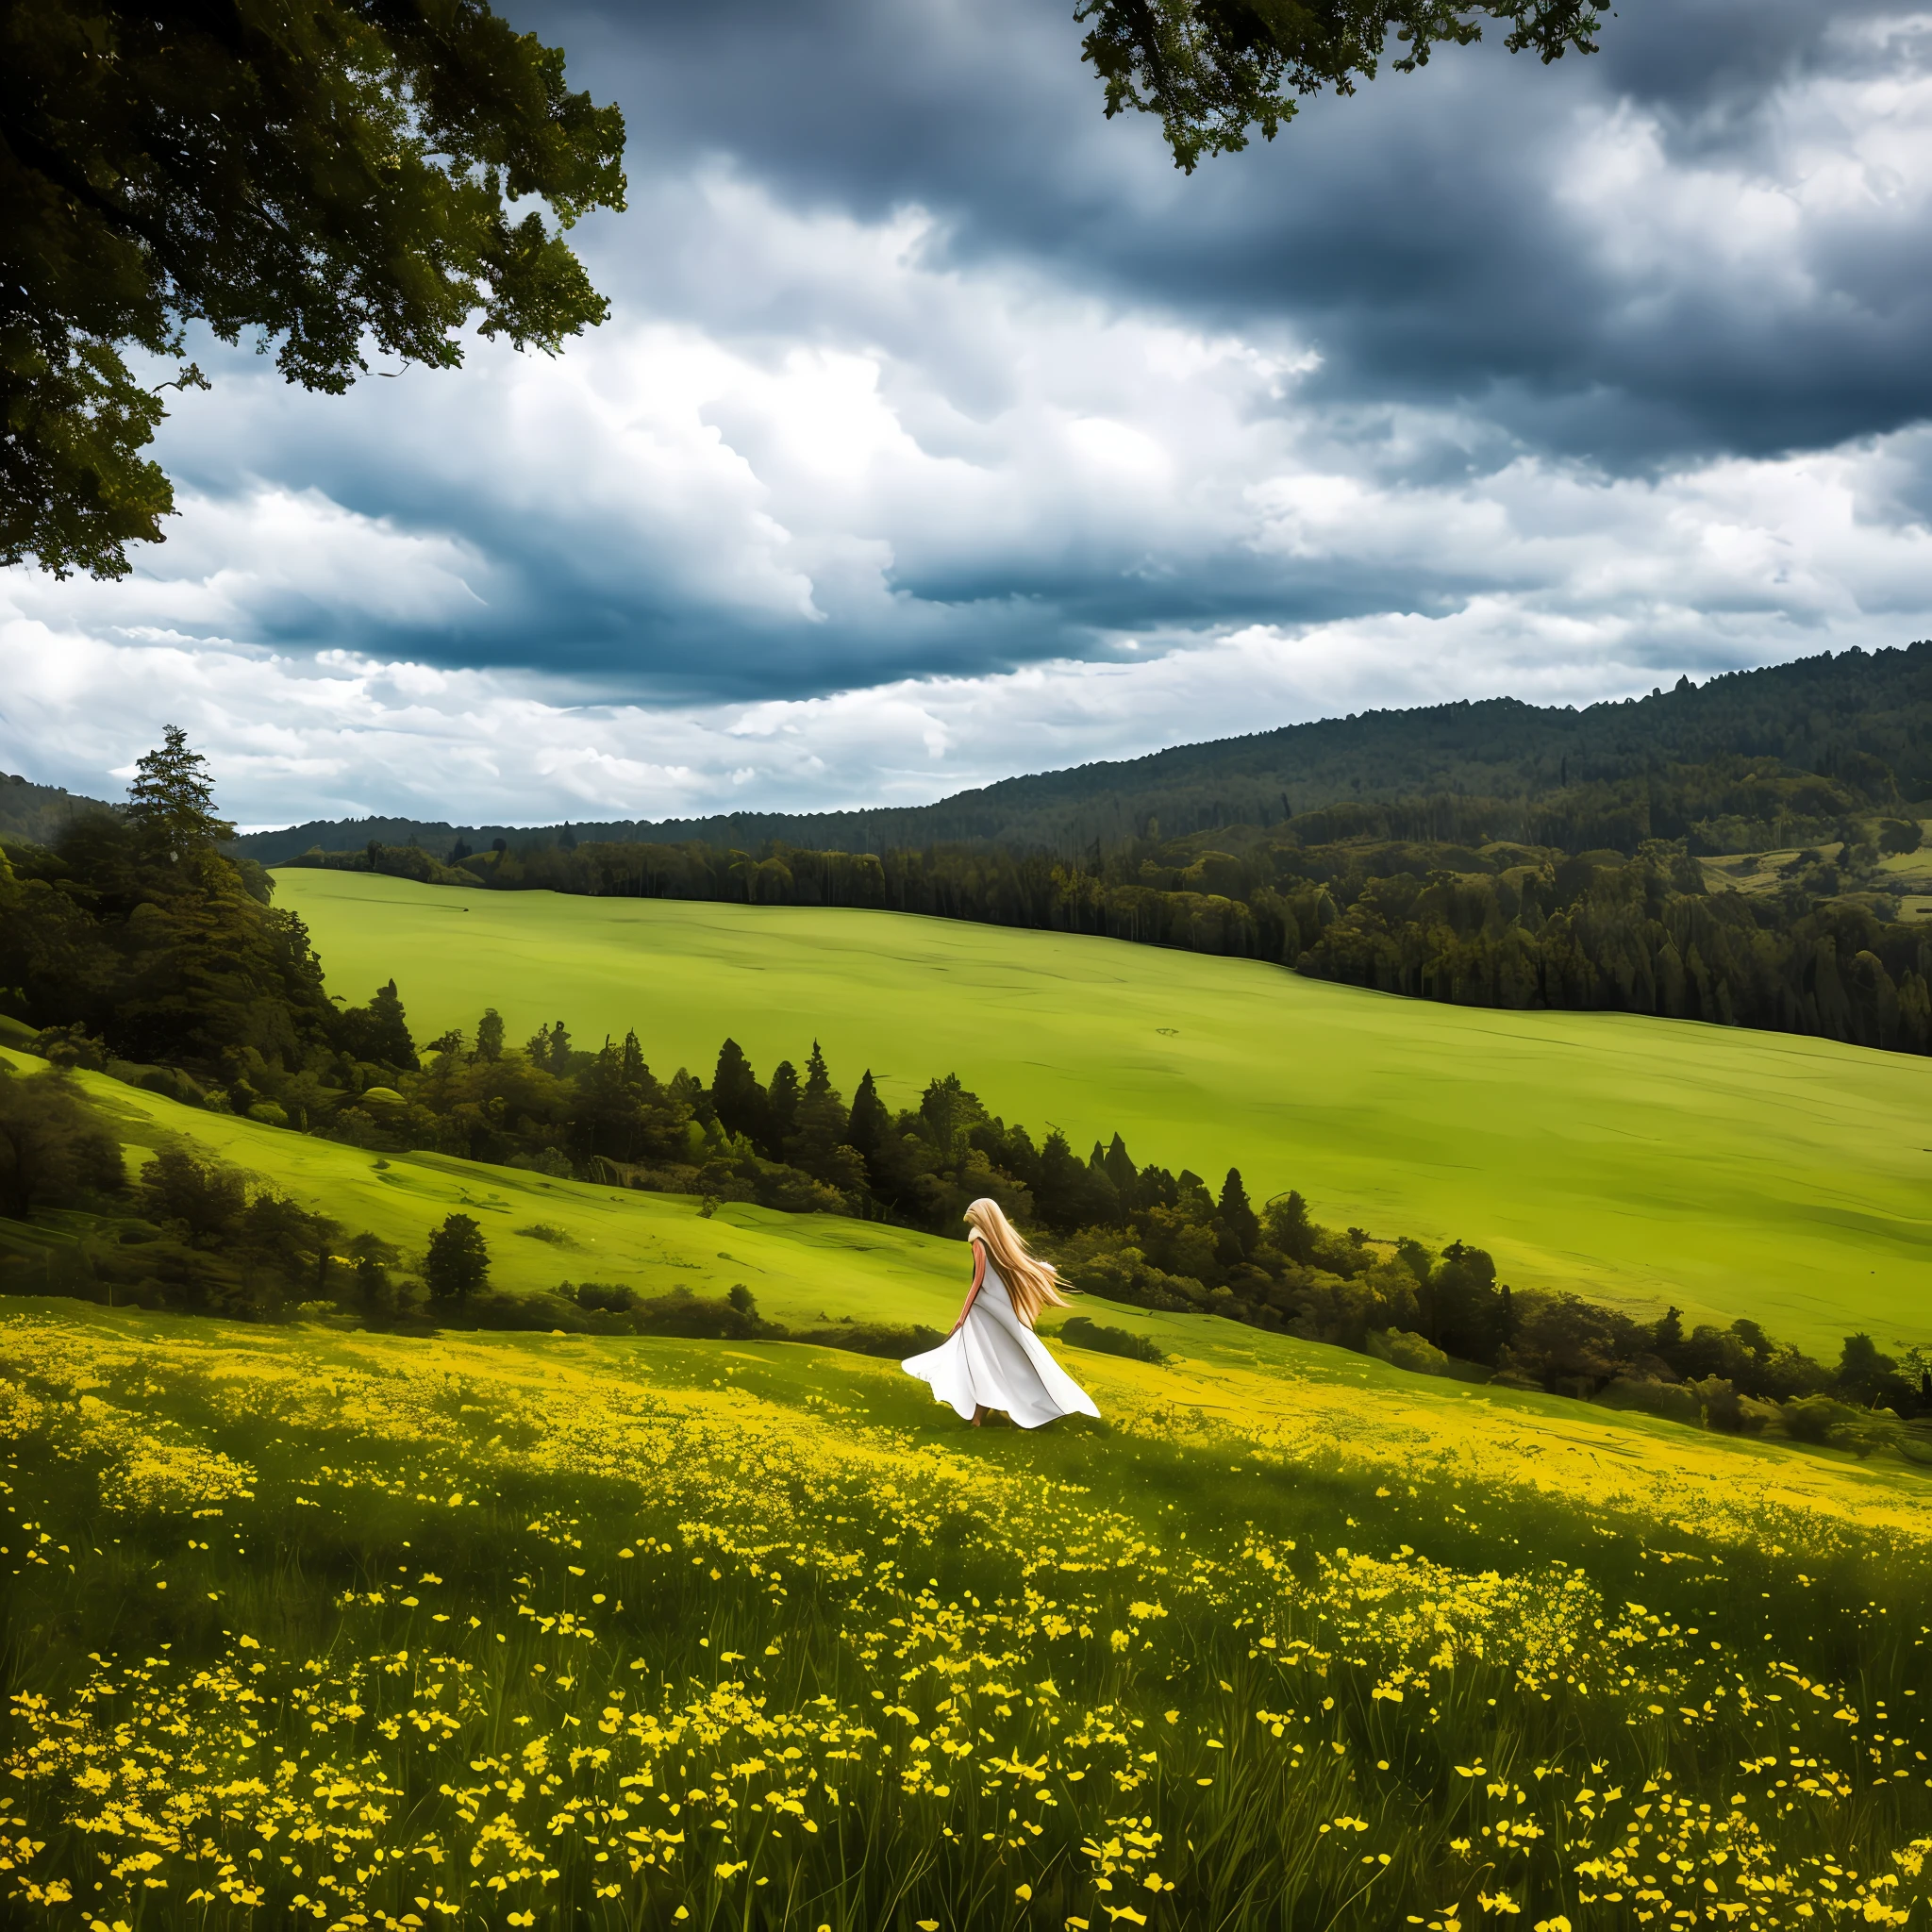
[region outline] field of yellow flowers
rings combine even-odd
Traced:
[[[1275,1368],[1077,1360],[1108,1420],[1040,1433],[967,1429],[884,1363],[795,1346],[491,1336],[424,1340],[179,1321],[21,1302],[0,1323],[0,1563],[8,1716],[0,1741],[0,1918],[58,1928],[547,1926],[962,1932],[971,1927],[1390,1929],[1932,1924],[1932,1675],[1927,1667],[1932,1520],[1909,1473],[1886,1487],[1823,1460],[1420,1389],[1410,1406]]]

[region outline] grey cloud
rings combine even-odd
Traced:
[[[578,73],[625,97],[646,170],[710,150],[732,155],[782,195],[874,215],[910,198],[942,214],[957,260],[1014,254],[1133,304],[1158,304],[1219,325],[1292,323],[1320,342],[1326,360],[1318,394],[1339,400],[1367,394],[1471,403],[1532,444],[1638,466],[1725,448],[1770,452],[1887,431],[1932,408],[1926,223],[1910,204],[1807,223],[1792,243],[1806,287],[1770,290],[1693,245],[1641,266],[1611,263],[1557,192],[1575,165],[1578,117],[1625,105],[1654,120],[1666,166],[1790,177],[1778,120],[1794,89],[1917,66],[1924,48],[1902,34],[1880,45],[1858,32],[1896,11],[1856,0],[1637,0],[1606,23],[1601,55],[1546,69],[1491,46],[1440,56],[1417,76],[1386,75],[1347,102],[1314,101],[1277,142],[1174,177],[1151,125],[1140,117],[1105,125],[1070,11],[1035,4],[931,8],[837,0],[786,7],[740,0],[717,7],[526,8],[526,17],[579,52]],[[631,242],[605,258],[613,273],[661,291],[677,265]],[[711,316],[734,313],[731,291],[689,290]]]
[[[210,351],[218,390],[178,404],[162,453],[202,501],[148,568],[170,615],[126,627],[306,652],[333,647],[435,666],[540,670],[564,697],[703,705],[860,690],[911,675],[977,676],[1057,658],[1116,665],[1128,640],[1353,624],[1524,595],[1589,607],[1634,663],[1731,661],[1726,622],[1744,612],[1760,653],[1858,609],[1918,608],[1917,590],[1835,554],[1824,585],[1782,577],[1786,525],[1693,486],[1687,513],[1743,529],[1764,559],[1714,580],[1683,556],[1647,581],[1645,558],[1675,532],[1559,529],[1510,482],[1516,465],[1605,519],[1605,475],[1665,487],[1730,452],[1763,454],[1884,435],[1928,413],[1924,192],[1932,159],[1900,133],[1894,188],[1826,208],[1803,201],[1805,155],[1842,158],[1865,132],[1845,91],[1914,69],[1924,49],[1866,33],[1878,9],[1817,0],[1640,0],[1607,25],[1602,56],[1544,70],[1487,45],[1307,108],[1276,142],[1178,176],[1144,118],[1107,123],[1065,0],[729,0],[706,8],[522,5],[517,17],[571,50],[574,80],[625,102],[632,130],[632,210],[578,231],[616,316],[554,365],[479,348],[464,375],[372,378],[345,400],[301,397],[247,356]],[[1924,450],[1902,442],[1895,460],[1861,471],[1859,516],[1896,526],[1932,499]],[[1152,337],[1167,327],[1198,358],[1218,331],[1275,373],[1161,374]],[[865,361],[879,388],[807,408],[810,359]],[[875,403],[879,441],[839,476],[811,444],[863,433]],[[1732,233],[1725,211],[1744,192],[1761,193],[1765,234]],[[1083,417],[1121,431],[1119,458],[1081,451]],[[273,516],[248,508],[264,489],[318,497]],[[703,395],[684,408],[650,388],[668,368]],[[279,552],[291,531],[330,560],[292,566]],[[1166,461],[1135,480],[1135,435]]]

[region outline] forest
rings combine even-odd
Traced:
[[[1084,934],[1283,963],[1307,974],[1406,995],[1491,1007],[1623,1011],[1807,1034],[1914,1054],[1932,1051],[1932,927],[1900,915],[1899,876],[1882,864],[1918,850],[1923,836],[1890,768],[1866,753],[1844,753],[1833,775],[1738,755],[1515,799],[1455,796],[1327,806],[1274,823],[1166,840],[1160,827],[1074,861],[962,846],[856,854],[774,844],[755,853],[709,845],[562,841],[518,850],[503,839],[477,852],[459,840],[444,854],[373,841],[357,852],[311,852],[289,863],[368,871],[445,885],[760,904],[869,908]],[[1714,880],[1700,858],[1771,849],[1787,855],[1774,863],[1746,858]]]
[[[1932,1410],[1932,1360],[1892,1358],[1857,1335],[1829,1369],[1745,1322],[1685,1328],[1674,1309],[1654,1323],[1528,1283],[1507,1284],[1474,1241],[1433,1251],[1410,1238],[1323,1226],[1292,1188],[1255,1199],[1238,1170],[1219,1178],[1135,1158],[1117,1133],[1083,1156],[1059,1133],[1006,1122],[952,1073],[931,1078],[915,1108],[890,1109],[867,1070],[846,1096],[818,1047],[762,1074],[728,1039],[707,1072],[654,1073],[638,1034],[580,1045],[560,1020],[516,1043],[494,1010],[418,1048],[392,980],[359,1008],[333,1004],[301,921],[273,907],[268,875],[225,855],[200,759],[174,731],[142,763],[125,813],[78,822],[54,850],[0,844],[0,973],[20,1041],[50,1064],[45,1075],[0,1080],[0,1185],[15,1222],[44,1211],[125,1211],[129,1200],[117,1152],[60,1073],[82,1066],[193,1105],[380,1152],[419,1149],[724,1204],[861,1216],[944,1233],[974,1196],[990,1195],[1040,1238],[1074,1285],[1128,1306],[1213,1315],[1383,1357],[1407,1367],[1619,1403],[1725,1429],[1774,1428],[1866,1446],[1899,1439],[1906,1418]],[[181,1155],[149,1162],[131,1203],[139,1222],[105,1268],[104,1290],[206,1311],[273,1314],[334,1292],[369,1320],[422,1315],[411,1295],[475,1319],[488,1257],[403,1257],[251,1188],[244,1177]],[[579,1307],[622,1321],[757,1323],[755,1310],[642,1309],[582,1282],[568,1291]],[[405,1260],[422,1278],[415,1291],[391,1279]]]

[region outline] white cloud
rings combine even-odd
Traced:
[[[170,425],[167,456],[192,482],[169,542],[118,584],[0,576],[0,762],[96,790],[174,720],[212,754],[229,809],[254,824],[375,810],[510,822],[926,800],[990,778],[1346,710],[1507,692],[1550,703],[1623,695],[1675,675],[1932,632],[1932,541],[1924,523],[1932,435],[1917,429],[1774,459],[1716,458],[1624,477],[1524,447],[1470,406],[1309,399],[1329,346],[1280,327],[1194,325],[1004,258],[966,258],[931,212],[904,206],[872,220],[781,198],[715,160],[640,184],[645,231],[663,239],[611,323],[552,361],[478,344],[460,376],[413,371],[340,400],[301,396],[243,358]],[[1844,228],[1918,234],[1932,176],[1932,87],[1895,25],[1844,72],[1795,78],[1766,95],[1755,144],[1684,156],[1660,111],[1594,99],[1574,106],[1545,209],[1618,297],[1608,327],[1640,332],[1690,290],[1772,310],[1833,299],[1829,249]],[[1185,192],[1163,175],[1137,185],[1153,216]],[[607,699],[675,686],[704,698],[655,706]]]
[[[17,593],[0,604],[0,663],[7,688],[0,749],[8,763],[81,786],[126,764],[170,720],[213,757],[228,808],[252,824],[387,809],[475,822],[695,815],[711,810],[924,801],[994,777],[1357,709],[1507,691],[1537,702],[1576,702],[1626,694],[1675,676],[1830,648],[1895,643],[1932,630],[1932,537],[1894,493],[1932,458],[1926,432],[1817,456],[1716,465],[1652,484],[1522,462],[1491,478],[1425,491],[1291,474],[1256,488],[1251,541],[1327,563],[1342,558],[1446,573],[1472,543],[1491,587],[1415,608],[1298,626],[1250,625],[1202,636],[1144,632],[1110,658],[1060,659],[987,675],[895,679],[808,700],[656,708],[562,701],[557,683],[520,672],[441,668],[336,651],[299,657],[208,638],[187,645],[134,627],[113,635],[54,623]],[[432,584],[444,560],[421,563]]]

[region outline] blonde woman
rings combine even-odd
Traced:
[[[976,1426],[988,1409],[1003,1411],[1019,1426],[1031,1429],[1070,1412],[1099,1416],[1094,1403],[1055,1360],[1032,1330],[1042,1307],[1067,1305],[1054,1267],[1032,1255],[995,1200],[981,1198],[964,1211],[974,1257],[972,1285],[953,1331],[939,1348],[901,1363],[906,1372],[931,1384],[937,1401],[947,1403]]]

